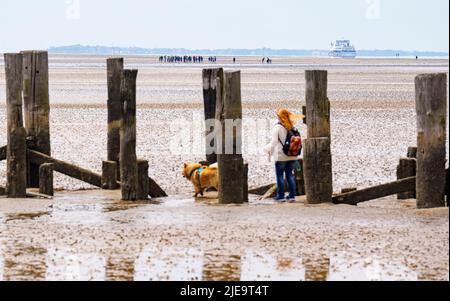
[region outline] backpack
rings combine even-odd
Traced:
[[[286,138],[286,141],[283,143],[280,138],[279,140],[283,147],[283,153],[288,156],[291,157],[297,157],[301,155],[303,146],[302,143],[302,138],[300,132],[295,128],[294,128],[289,131]]]

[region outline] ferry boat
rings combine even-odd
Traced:
[[[357,53],[354,46],[350,44],[350,40],[338,40],[334,43],[332,43],[332,47],[329,53],[330,58],[331,57],[344,58],[355,58],[357,55]]]

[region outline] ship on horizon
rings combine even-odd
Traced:
[[[351,44],[350,40],[336,40],[336,42],[331,44],[332,46],[331,51],[330,49],[329,55],[330,57],[341,58],[355,58],[357,55],[356,49],[355,49],[354,45]]]

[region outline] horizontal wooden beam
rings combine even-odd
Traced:
[[[149,195],[153,198],[157,198],[168,197],[168,196],[164,190],[151,178],[149,178]]]
[[[273,183],[271,184],[270,184],[254,188],[249,190],[249,194],[255,195],[259,195],[262,196],[268,192],[274,185],[277,185]]]
[[[7,156],[7,146],[2,146],[4,147],[0,147],[0,161],[6,160]]]
[[[60,160],[55,159],[51,157],[33,150],[29,150],[29,157],[30,161],[38,165],[46,163],[54,163],[54,171],[89,184],[102,189],[102,177],[101,175]],[[149,178],[149,186],[150,196],[153,198],[167,197],[168,195],[166,193],[153,179]],[[116,184],[120,185],[120,181]]]
[[[357,205],[360,203],[377,199],[397,194],[411,191],[415,191],[416,187],[416,177],[412,177],[404,179],[398,181],[376,186],[359,190],[352,192],[337,195],[333,197],[333,204],[340,204]]]
[[[54,163],[54,171],[89,184],[96,187],[101,188],[102,177],[101,175],[60,160],[55,159],[47,155],[37,152],[38,151],[29,150],[28,153],[30,162],[39,165],[47,163]]]

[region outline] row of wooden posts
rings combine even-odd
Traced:
[[[108,59],[108,152],[107,161],[103,161],[102,174],[98,174],[63,161],[51,157],[50,124],[49,82],[48,71],[48,53],[41,51],[29,51],[24,52],[4,55],[6,82],[7,122],[7,146],[0,148],[0,160],[7,160],[7,185],[4,192],[11,198],[24,198],[28,196],[49,197],[53,196],[53,171],[58,172],[100,188],[109,189],[116,189],[121,188],[123,200],[145,200],[149,197],[163,197],[167,196],[157,183],[148,176],[149,168],[148,161],[136,159],[136,84],[137,70],[123,70],[123,59]],[[39,188],[39,194],[27,192],[27,188]]]
[[[149,177],[149,163],[145,160],[138,160],[136,153],[136,80],[138,71],[124,69],[124,58],[107,59],[108,116],[107,161],[103,162],[101,175],[60,160],[54,159],[51,155],[49,115],[50,117],[48,74],[48,53],[40,51],[28,51],[14,54],[5,54],[7,105],[7,146],[0,148],[0,160],[7,159],[7,184],[5,192],[10,198],[22,198],[27,196],[26,188],[39,188],[41,196],[53,196],[53,170],[103,189],[121,189],[123,200],[144,200],[149,197],[163,197],[167,195],[155,181]],[[444,206],[447,173],[445,169],[447,109],[447,74],[429,74],[417,76],[415,84],[418,127],[418,147],[409,158],[401,160],[398,169],[398,181],[361,190],[349,189],[338,195],[333,195],[333,173],[332,168],[330,102],[327,95],[328,75],[327,71],[314,70],[305,72],[306,84],[306,106],[302,108],[305,114],[308,133],[304,145],[303,172],[297,175],[299,194],[306,194],[307,202],[313,204],[333,202],[337,204],[355,204],[398,193],[400,198],[417,197],[418,208],[426,208]],[[239,71],[226,72],[220,68],[203,70],[203,88],[205,120],[217,119],[225,130],[225,120],[242,120],[241,75]],[[233,134],[233,153],[207,154],[208,163],[219,163],[219,200],[220,204],[241,203],[248,202],[248,194],[268,190],[269,186],[248,191],[248,165],[244,162],[241,149],[242,129],[237,127]],[[207,129],[207,136],[214,129]]]
[[[418,147],[409,147],[408,158],[402,158],[398,167],[397,181],[359,190],[355,188],[346,188],[339,194],[333,194],[333,172],[332,167],[330,102],[327,95],[328,75],[327,71],[313,70],[305,72],[306,86],[306,105],[302,108],[307,126],[307,138],[304,144],[304,158],[300,160],[302,172],[296,175],[299,195],[306,195],[306,199],[309,204],[330,203],[356,205],[363,202],[397,194],[399,199],[416,198],[418,208],[444,207],[448,196],[449,173],[446,169],[447,85],[447,74],[428,74],[418,75],[415,80],[418,133]],[[240,87],[240,74],[236,72],[226,72],[224,77],[222,69],[204,69],[203,76],[205,119],[242,119],[242,109]],[[206,156],[209,163],[219,162],[220,184],[223,191],[219,194],[220,202],[225,203],[232,202],[241,204],[242,172],[243,161],[240,155],[221,155],[211,154]],[[251,193],[272,197],[276,192],[276,185],[270,184],[250,190]],[[206,135],[210,134],[212,129],[208,129]],[[248,165],[244,175],[248,172]],[[237,137],[243,134],[238,132]]]

